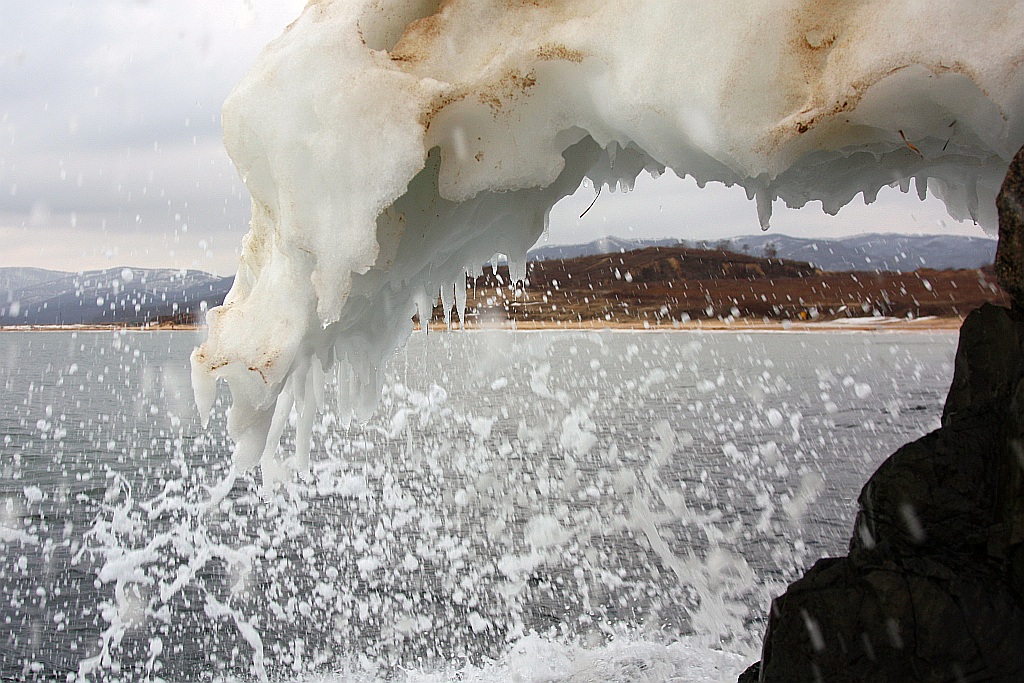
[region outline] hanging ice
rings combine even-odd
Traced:
[[[346,418],[364,418],[377,401],[382,365],[410,334],[412,315],[443,291],[445,306],[461,300],[464,275],[499,251],[522,273],[525,252],[542,232],[549,208],[587,177],[597,186],[630,185],[643,168],[744,186],[766,225],[776,197],[795,207],[817,199],[832,213],[861,193],[870,201],[881,186],[916,180],[943,199],[952,215],[994,225],[993,198],[1010,159],[1024,141],[1024,6],[1017,0],[903,2],[792,0],[590,0],[535,2],[505,0],[313,0],[279,40],[272,42],[224,106],[225,143],[252,196],[253,215],[234,286],[224,305],[209,312],[209,340],[193,353],[193,378],[200,410],[209,412],[215,379],[227,379],[234,399],[229,421],[238,466],[271,465],[277,437],[296,401],[302,429],[308,430],[322,391],[324,369],[338,373],[339,405]]]

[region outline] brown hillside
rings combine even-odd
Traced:
[[[567,323],[593,321],[663,324],[675,321],[739,318],[786,320],[828,319],[880,315],[899,317],[961,316],[985,302],[1009,303],[997,286],[991,268],[980,270],[938,271],[922,269],[913,273],[862,272],[823,272],[806,263],[713,250],[662,247],[617,254],[530,263],[526,282],[510,283],[507,266],[499,266],[496,273],[487,265],[482,276],[469,281],[467,320],[506,320]],[[434,319],[443,319],[442,310],[437,306]]]

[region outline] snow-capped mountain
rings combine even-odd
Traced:
[[[218,305],[223,299],[234,280],[195,270],[151,269],[134,269],[125,267],[72,273],[22,268],[0,268],[0,325],[107,324],[139,324],[172,318],[185,319],[197,316],[205,306]]]
[[[529,260],[565,259],[597,254],[623,252],[647,247],[676,245],[692,248],[718,249],[757,256],[768,256],[808,262],[825,271],[870,271],[911,272],[920,268],[930,268],[938,270],[980,268],[993,262],[997,242],[993,239],[951,235],[923,235],[869,234],[837,239],[803,238],[768,233],[717,240],[694,241],[668,239],[648,240],[607,237],[586,244],[545,246],[531,250]]]

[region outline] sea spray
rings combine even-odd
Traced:
[[[379,679],[446,680],[457,675],[489,680],[543,680],[544,664],[556,677],[615,681],[637,671],[679,676],[703,663],[739,662],[759,635],[772,589],[850,533],[839,491],[853,492],[867,452],[890,448],[864,436],[868,421],[897,433],[922,429],[920,404],[939,406],[944,385],[941,357],[919,335],[871,344],[872,336],[482,332],[416,338],[388,372],[381,411],[367,426],[344,428],[330,410],[316,422],[308,481],[294,468],[285,483],[271,486],[253,474],[235,475],[221,456],[227,447],[224,395],[215,397],[208,429],[175,407],[188,401],[187,370],[180,364],[186,336],[127,334],[4,336],[23,348],[17,368],[5,368],[5,381],[25,403],[12,402],[3,491],[3,543],[11,562],[0,573],[17,641],[3,650],[5,672],[69,674],[92,679],[294,678],[343,671],[342,680]],[[902,376],[928,382],[934,366],[936,388],[906,393],[892,383]],[[299,416],[286,420],[282,453],[288,451]],[[792,441],[790,417],[799,413],[801,440]],[[872,396],[860,400],[854,385],[871,384]],[[830,486],[803,486],[817,474]],[[720,679],[707,671],[690,680]],[[421,371],[434,366],[435,382]]]

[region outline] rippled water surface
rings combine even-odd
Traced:
[[[208,429],[201,428],[192,403],[187,357],[199,338],[192,332],[7,332],[0,335],[0,620],[0,674],[7,679],[291,679],[314,673],[364,680],[726,680],[755,658],[767,601],[818,557],[845,552],[859,486],[897,446],[936,427],[951,374],[956,335],[879,333],[479,332],[415,336],[390,365],[382,404],[368,425],[344,429],[327,413],[315,430],[313,469],[288,486],[266,491],[254,473],[232,477],[222,394]]]

